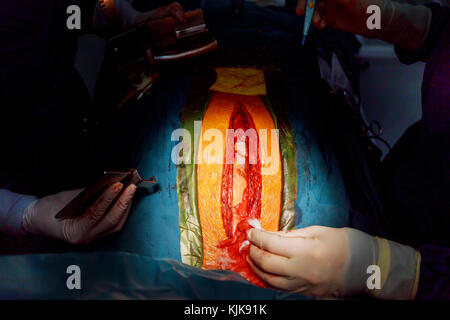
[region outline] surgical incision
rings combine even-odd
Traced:
[[[225,154],[227,158],[224,165],[221,188],[221,211],[223,223],[227,238],[218,243],[218,247],[222,248],[222,254],[218,261],[223,269],[231,270],[239,273],[253,283],[264,286],[263,282],[252,272],[246,261],[249,249],[249,243],[246,239],[246,232],[252,227],[258,226],[261,214],[261,193],[262,189],[261,174],[261,165],[259,151],[259,139],[252,119],[244,105],[238,102],[234,108],[228,129],[232,129],[233,135],[228,134],[227,138]]]

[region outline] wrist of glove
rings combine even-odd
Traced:
[[[404,50],[414,51],[418,50],[426,38],[428,33],[431,21],[431,10],[425,6],[419,5],[413,5],[406,3],[400,3],[395,1],[385,0],[382,1],[381,22],[381,29],[367,30],[365,35],[369,37],[377,38],[396,45]]]
[[[25,233],[36,235],[42,235],[53,238],[66,241],[69,239],[64,239],[62,221],[58,221],[54,217],[59,211],[82,191],[82,189],[76,190],[62,192],[36,200],[29,205],[24,211],[22,219],[22,228]]]
[[[247,261],[254,272],[264,281],[271,286],[280,289],[317,297],[327,297],[342,298],[358,296],[365,294],[382,299],[414,299],[417,290],[420,261],[420,254],[411,247],[368,235],[355,229],[345,228],[338,229],[318,226],[313,226],[307,228],[278,232],[269,232],[253,229],[248,232],[248,239],[251,243]],[[376,281],[372,282],[372,265],[379,268],[379,274],[373,277]]]
[[[129,214],[131,201],[136,189],[136,185],[130,185],[119,195],[123,185],[118,182],[109,187],[92,206],[87,209],[81,216],[73,219],[59,220],[54,216],[82,191],[82,189],[63,192],[36,200],[25,209],[22,218],[22,228],[26,233],[50,237],[74,244],[87,244],[98,238],[121,230]]]
[[[371,236],[355,229],[345,228],[347,232],[349,251],[349,255],[346,270],[346,275],[342,292],[344,296],[354,296],[363,293],[367,294],[372,297],[382,299],[399,299],[403,300],[414,299],[417,292],[420,270],[420,253],[410,246],[403,245],[386,239]]]
[[[24,210],[32,204],[37,198],[34,196],[15,193],[5,189],[0,189],[0,233],[9,235],[14,236],[22,236],[26,235],[26,234],[22,227],[22,219]]]

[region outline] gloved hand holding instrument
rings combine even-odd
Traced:
[[[329,27],[352,33],[362,35],[371,38],[376,38],[394,44],[403,49],[408,50],[417,50],[423,42],[427,34],[431,17],[431,10],[424,6],[419,6],[387,0],[355,0],[351,1],[343,0],[321,0],[314,4],[315,1],[309,0],[298,0],[296,10],[297,15],[305,15],[305,26],[307,32],[307,25],[308,15],[313,12],[311,24],[319,30]],[[366,11],[372,5],[377,5],[380,9],[381,24],[380,29],[368,29],[367,19],[372,15]]]
[[[420,268],[420,253],[411,247],[381,238],[375,237],[351,228],[331,228],[319,226],[312,226],[306,228],[289,231],[269,232],[253,229],[248,232],[248,238],[251,243],[248,261],[255,273],[263,280],[273,287],[310,296],[342,298],[364,295],[382,299],[414,299],[418,288]],[[375,268],[379,268],[379,282],[369,279]]]
[[[317,297],[335,297],[339,298],[365,295],[385,299],[414,299],[417,293],[421,258],[420,253],[412,247],[369,235],[363,232],[349,228],[336,229],[319,226],[313,226],[306,228],[285,232],[267,232],[253,229],[249,231],[248,238],[251,244],[248,262],[257,275],[273,287]],[[431,10],[424,6],[418,6],[386,0],[320,0],[315,3],[308,0],[298,0],[296,11],[298,15],[312,15],[311,24],[319,30],[329,27],[373,38],[377,38],[395,44],[397,49],[413,51],[420,49],[428,34],[431,18]],[[381,14],[380,28],[368,28],[367,19],[372,15],[368,8],[373,5],[379,6]],[[304,37],[307,33],[308,16],[305,16]],[[374,284],[370,276],[378,270],[379,274],[374,274]]]
[[[179,43],[189,44],[193,34],[198,39],[208,41],[209,47],[202,51],[203,47],[196,51],[189,51],[191,57],[217,48],[217,43],[208,38],[201,11],[185,14],[180,4],[176,2],[147,12],[137,12],[128,1],[121,0],[101,0],[96,8],[93,21],[95,31],[104,35],[113,35],[108,41],[110,49],[114,51],[117,71],[132,84],[131,94],[125,95],[125,101],[150,86],[158,74],[153,64],[158,59],[175,60],[184,58],[183,52],[177,55],[165,55],[157,50]],[[75,244],[87,244],[95,239],[121,230],[129,213],[132,199],[137,187],[150,187],[156,180],[143,180],[135,169],[128,172],[107,172],[95,183],[87,189],[62,192],[36,200],[24,209],[20,232],[14,232],[47,236]],[[155,57],[150,47],[159,55]]]
[[[29,234],[42,235],[77,244],[83,244],[88,243],[99,237],[118,231],[122,228],[129,213],[131,200],[137,187],[142,185],[142,179],[136,179],[135,171],[121,174],[106,175],[94,185],[84,190],[70,190],[51,195],[38,199],[34,196],[24,195],[12,192],[6,189],[0,189],[0,233],[18,236]],[[149,23],[153,21],[168,18],[181,23],[184,19],[184,13],[180,3],[174,3],[146,12],[139,12],[133,9],[129,2],[122,0],[100,0],[94,8],[86,5],[84,12],[92,12],[92,28],[86,28],[102,35],[111,32],[120,33],[137,25]],[[128,175],[134,179],[127,180]],[[31,162],[34,156],[30,156]]]
[[[105,172],[103,176],[88,188],[62,192],[39,199],[33,202],[24,210],[22,220],[22,228],[24,233],[47,236],[75,244],[86,244],[95,239],[121,230],[129,214],[132,199],[138,186],[146,188],[152,187],[156,181],[153,177],[149,180],[143,180],[137,171],[133,169],[127,172]]]
[[[112,98],[110,103],[120,107],[133,98],[139,99],[148,91],[159,76],[161,64],[169,64],[192,59],[206,54],[219,48],[217,42],[211,34],[205,24],[202,10],[197,10],[184,13],[180,4],[176,2],[167,6],[146,12],[138,12],[132,8],[130,4],[123,0],[102,0],[94,20],[94,27],[104,33],[107,40],[107,52],[105,58],[107,69],[113,70],[107,81],[111,82],[111,77],[117,81],[117,97]]]
[[[23,217],[22,226],[25,232],[29,234],[40,235],[62,240],[74,244],[87,244],[95,239],[121,230],[129,213],[131,201],[136,189],[136,185],[130,185],[118,196],[123,187],[122,183],[115,183],[102,193],[95,203],[86,209],[81,216],[71,219],[66,219],[62,220],[55,217],[57,213],[75,198],[82,190],[75,190],[63,192],[45,197],[37,200],[25,209]]]

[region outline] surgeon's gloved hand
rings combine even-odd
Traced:
[[[136,12],[134,19],[131,23],[135,26],[147,22],[168,17],[172,17],[181,22],[185,22],[184,12],[182,6],[178,2],[174,2],[168,5],[160,7],[156,9],[145,12]]]
[[[425,39],[428,32],[431,19],[431,10],[425,6],[419,5],[414,5],[387,0],[325,0],[321,1],[316,1],[312,24],[320,30],[328,26],[334,28],[344,31],[362,35],[371,38],[377,38],[398,45],[400,48],[413,51],[418,49]],[[368,29],[367,21],[374,11],[367,12],[367,8],[373,5],[380,7],[380,17],[381,22],[380,29]],[[297,15],[303,15],[307,4],[309,0],[298,0],[296,10]]]
[[[322,29],[328,26],[345,31],[360,34],[364,32],[366,28],[366,21],[368,16],[366,12],[367,7],[371,5],[378,5],[381,9],[384,8],[384,0],[325,0],[323,1],[316,1],[312,23],[317,29]],[[304,15],[305,13],[306,6],[310,0],[298,0],[296,10],[297,15]]]
[[[178,2],[174,2],[156,9],[144,12],[137,12],[127,0],[105,0],[103,8],[99,3],[96,8],[93,22],[94,30],[101,33],[109,29],[117,28],[118,26],[123,30],[127,30],[147,22],[167,17],[172,17],[181,22],[185,20],[183,8]]]
[[[97,200],[93,205],[89,208],[79,217],[73,219],[59,220],[54,216],[82,191],[82,189],[62,192],[39,199],[32,203],[25,209],[22,220],[22,227],[26,233],[51,237],[74,244],[87,244],[98,238],[121,230],[129,214],[132,198],[136,190],[136,185],[129,185],[118,198],[118,195],[124,186],[120,183],[115,183],[108,188]]]
[[[248,238],[251,243],[248,259],[249,264],[258,276],[270,285],[276,288],[318,297],[330,297],[341,298],[358,296],[364,294],[383,299],[411,299],[415,297],[418,283],[420,260],[420,254],[413,248],[380,238],[374,237],[354,229],[346,228],[332,228],[316,226],[291,231],[269,232],[253,229],[249,231]],[[368,271],[368,267],[374,265],[380,267],[380,281],[373,286]]]

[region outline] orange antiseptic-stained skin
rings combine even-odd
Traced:
[[[203,267],[212,269],[217,268],[217,259],[220,255],[221,249],[216,246],[219,240],[226,239],[226,235],[223,225],[221,210],[221,185],[223,169],[223,163],[217,164],[206,163],[205,159],[199,159],[203,153],[204,149],[208,146],[208,142],[203,141],[199,146],[197,157],[197,172],[198,208],[202,233],[204,262]],[[236,99],[235,95],[222,93],[215,93],[212,97],[202,122],[202,132],[200,138],[204,136],[205,131],[212,129],[216,129],[220,131],[225,139],[230,120]],[[225,153],[226,141],[223,141],[223,156]]]
[[[273,169],[274,174],[262,175],[261,218],[261,224],[262,228],[268,231],[278,231],[281,211],[282,179],[282,167],[279,144],[279,138],[273,140],[278,144],[273,148],[277,151],[275,155],[270,155],[272,136],[272,129],[276,129],[271,115],[261,100],[258,96],[246,96],[243,102],[246,106],[248,111],[252,118],[256,129],[260,134],[260,129],[267,129],[267,139],[268,159],[261,159],[262,162],[271,160],[276,162],[262,165],[262,170],[272,165],[276,166]]]
[[[268,157],[261,159],[261,171],[264,172],[264,167],[273,166],[269,174],[262,174],[261,179],[262,186],[261,197],[261,212],[260,221],[263,228],[269,231],[278,231],[281,211],[282,179],[282,171],[278,137],[274,140],[276,144],[273,149],[276,154],[271,154],[271,135],[275,125],[271,115],[259,96],[250,96],[237,94],[214,92],[202,122],[202,136],[208,129],[215,129],[221,132],[223,138],[222,149],[222,155],[225,156],[226,140],[226,131],[230,125],[230,120],[236,104],[243,105],[252,119],[255,128],[259,135],[261,129],[267,129]],[[205,150],[211,142],[205,142],[203,137],[203,142],[199,143],[197,158],[197,173],[198,207],[202,233],[204,260],[203,258],[203,267],[207,269],[221,269],[220,259],[224,247],[218,247],[219,243],[227,239],[221,211],[221,185],[224,167],[223,163],[205,163],[203,155]],[[271,163],[263,164],[269,162],[267,158],[271,159]],[[261,142],[261,135],[258,140]]]

